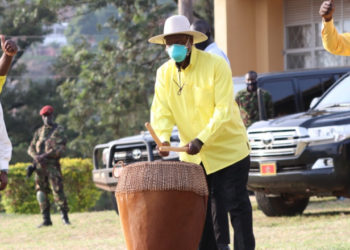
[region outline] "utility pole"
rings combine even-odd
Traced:
[[[191,24],[193,21],[193,0],[178,0],[178,13],[187,17]]]

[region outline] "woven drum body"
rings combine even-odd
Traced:
[[[194,250],[198,248],[199,243],[203,230],[206,214],[208,195],[208,191],[204,172],[201,166],[190,163],[161,161],[163,162],[141,162],[125,166],[121,172],[116,190],[116,197],[121,221],[127,248],[129,250]]]

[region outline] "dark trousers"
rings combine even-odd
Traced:
[[[223,204],[224,212],[230,214],[231,223],[234,230],[234,250],[249,250],[255,248],[255,240],[253,232],[252,219],[252,209],[248,193],[246,188],[248,177],[250,162],[250,156],[228,167],[207,176],[207,179],[209,191],[209,196],[206,220],[201,241],[200,240],[199,250],[216,250],[217,248],[211,210],[212,199],[219,201]]]
[[[211,196],[211,210],[213,226],[216,243],[224,246],[225,245],[229,245],[230,242],[229,227],[228,213],[225,208],[223,201],[220,199],[216,199],[216,197],[215,196]]]

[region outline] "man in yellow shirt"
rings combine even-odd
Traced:
[[[0,102],[0,191],[6,188],[8,180],[7,175],[9,164],[11,157],[12,151],[12,147],[11,142],[8,136],[3,116],[3,112],[2,107]],[[1,48],[3,53],[0,59],[0,94],[2,91],[3,86],[6,80],[6,76],[9,70],[12,60],[13,56],[17,53],[17,47],[14,41],[10,40],[5,41],[4,35],[0,35],[1,39]]]
[[[250,151],[245,127],[240,117],[239,109],[233,98],[233,87],[230,68],[224,59],[216,55],[197,50],[193,45],[204,41],[208,38],[201,32],[190,30],[190,23],[186,17],[179,15],[168,17],[165,23],[163,34],[150,38],[148,42],[166,45],[166,50],[170,57],[157,71],[154,97],[151,109],[151,123],[164,146],[169,144],[171,133],[174,126],[178,127],[181,144],[189,146],[187,152],[180,154],[180,160],[203,165],[206,172],[210,196],[208,203],[207,219],[199,249],[221,249],[216,244],[213,229],[210,207],[211,199],[220,200],[224,205],[225,210],[230,213],[232,225],[234,229],[234,249],[255,249],[255,243],[252,224],[252,209],[246,188],[250,163]],[[159,152],[166,157],[166,152]]]
[[[320,16],[322,16],[323,20],[322,39],[324,48],[332,54],[346,56],[350,56],[350,33],[339,34],[334,26],[333,15],[335,9],[333,1],[324,1],[321,6],[319,12]]]

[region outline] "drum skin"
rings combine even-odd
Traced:
[[[145,180],[140,177],[140,168],[136,171],[127,171],[128,167],[132,168],[134,164],[125,167],[121,173],[120,180],[126,179],[132,180],[134,174],[138,183],[144,181],[144,190],[140,190],[140,186],[134,188],[122,181],[117,184],[116,196],[120,217],[126,244],[128,250],[189,250],[197,250],[200,241],[204,225],[206,215],[208,195],[205,193],[198,192],[198,179],[201,180],[202,185],[206,185],[204,173],[200,166],[195,166],[197,173],[193,173],[192,168],[190,173],[175,173],[181,171],[185,168],[179,168],[174,172],[173,167],[169,173],[163,170],[171,167],[165,162],[160,162],[164,165],[152,168],[152,163],[147,162],[144,167],[146,175],[141,173]],[[190,181],[183,176],[190,175],[189,179],[194,178],[193,174],[198,178],[195,182],[193,190],[189,190],[191,185],[185,188],[183,186],[184,178],[186,182]],[[155,179],[151,178],[157,174],[148,173],[147,169],[153,169],[150,171],[157,171],[158,175]],[[159,180],[164,183],[158,184],[154,182]],[[187,167],[192,167],[190,164],[186,163]],[[126,187],[120,187],[124,183]],[[172,183],[169,187],[168,183]]]

